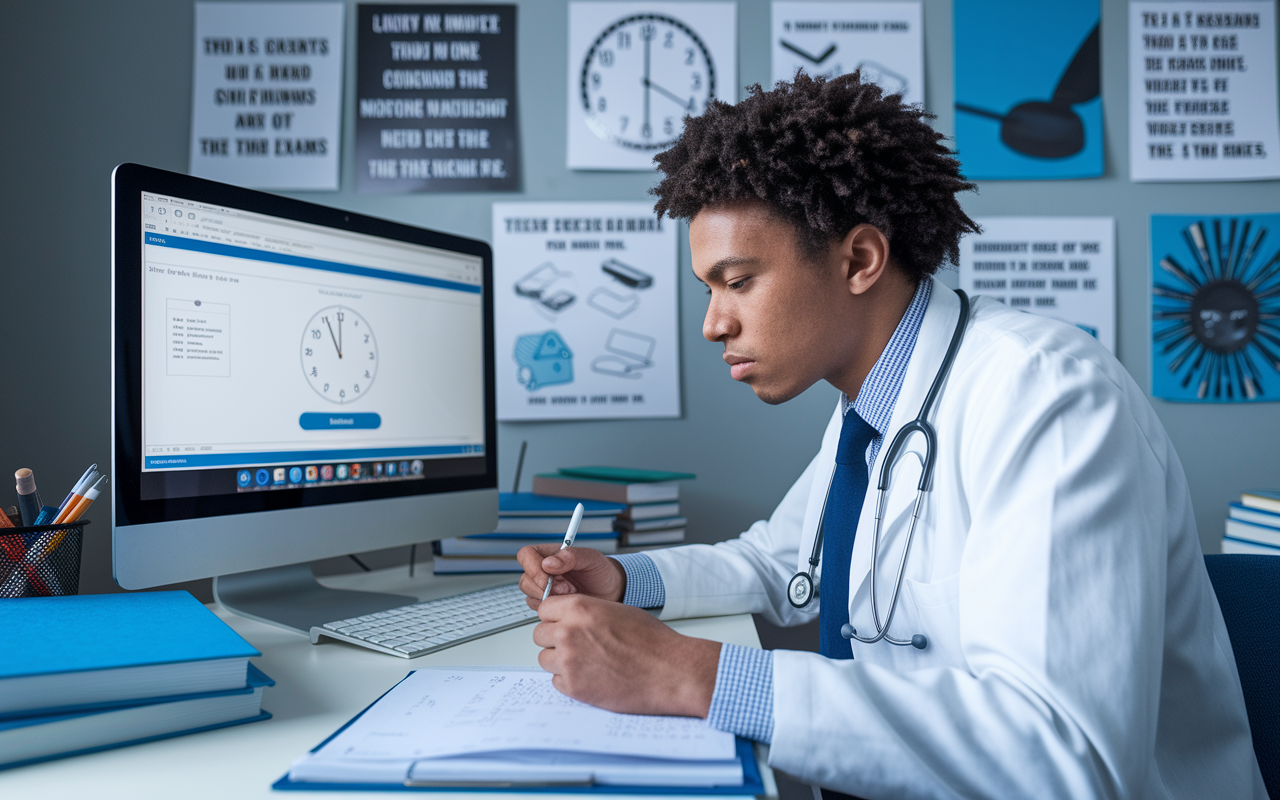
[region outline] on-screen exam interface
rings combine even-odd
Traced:
[[[157,498],[423,478],[457,469],[458,459],[470,459],[483,472],[484,414],[482,263],[478,257],[171,197],[143,193],[143,493]]]

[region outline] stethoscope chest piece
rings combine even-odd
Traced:
[[[789,601],[795,608],[805,608],[811,601],[814,594],[813,580],[807,572],[799,572],[794,575],[789,583],[787,592]]]

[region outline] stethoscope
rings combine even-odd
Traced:
[[[947,351],[917,417],[898,431],[885,454],[877,487],[870,582],[870,599],[876,632],[874,636],[860,636],[850,623],[842,625],[841,634],[845,639],[854,639],[865,644],[874,644],[882,639],[893,645],[910,645],[923,651],[929,643],[923,634],[915,634],[909,639],[897,639],[888,635],[903,581],[906,563],[926,492],[930,491],[936,458],[937,433],[927,417],[954,362],[970,313],[969,299],[963,291],[957,291],[960,301],[960,314]],[[911,434],[917,432],[925,437],[925,455],[921,460],[922,472],[907,534],[883,626],[878,610],[876,586],[877,561],[891,468]],[[809,569],[795,574],[788,584],[788,599],[795,608],[805,608],[815,595],[813,577],[820,560],[823,537],[826,504],[824,500],[813,548],[808,561]]]

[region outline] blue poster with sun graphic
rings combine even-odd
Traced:
[[[956,145],[964,174],[971,179],[1060,179],[1100,177],[1103,173],[1103,121],[1100,88],[1100,9],[1099,0],[1059,0],[1029,4],[1023,0],[956,0],[954,7]]]
[[[1198,215],[1155,215],[1151,216],[1152,296],[1152,395],[1170,400],[1226,403],[1280,400],[1280,213],[1230,216]]]

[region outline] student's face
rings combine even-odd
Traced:
[[[765,207],[755,204],[705,208],[690,223],[689,233],[694,275],[708,287],[710,298],[703,326],[704,338],[724,344],[724,358],[734,379],[748,384],[762,401],[772,404],[785,402],[833,373],[842,359],[848,360],[851,330],[839,330],[847,318],[849,291],[839,259],[817,264],[805,259],[798,247],[793,226],[769,213]]]

